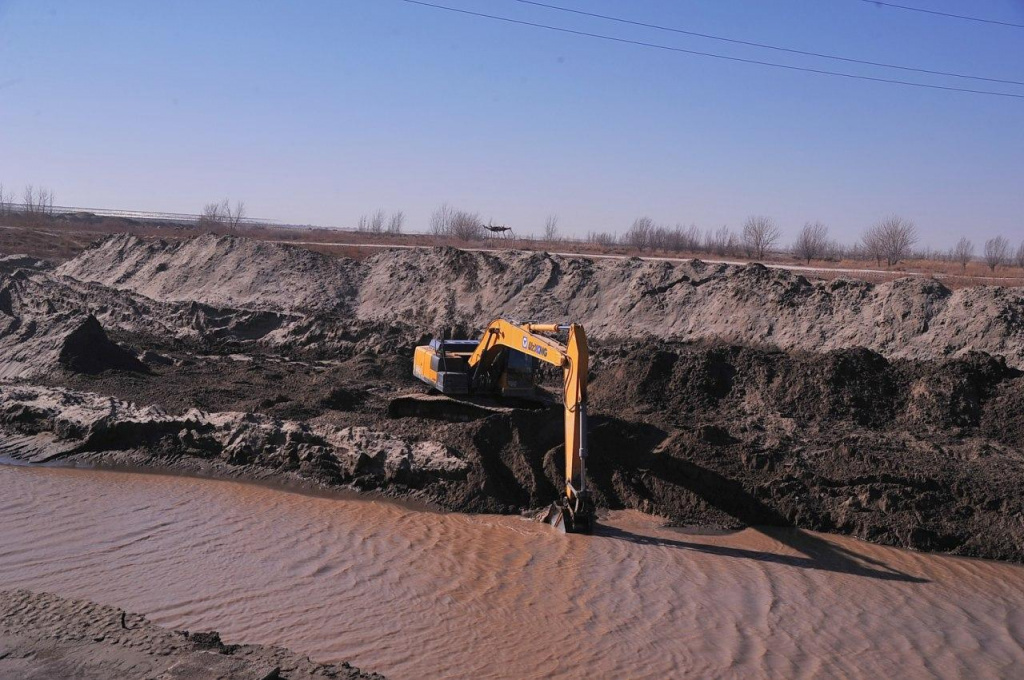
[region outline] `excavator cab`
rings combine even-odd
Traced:
[[[468,360],[479,343],[474,340],[448,340],[435,338],[427,345],[415,347],[413,371],[413,375],[446,395],[465,395],[470,393],[470,378]]]
[[[503,355],[504,366],[500,371],[499,386],[502,396],[507,397],[534,398],[536,393],[537,360],[530,356],[516,350],[509,349]]]
[[[504,397],[532,399],[536,397],[537,359],[512,348],[503,348],[486,369],[471,370],[468,361],[481,341],[459,339],[447,340],[435,338],[427,345],[416,347],[414,355],[413,375],[445,395],[466,395],[472,393],[484,393],[499,394]]]

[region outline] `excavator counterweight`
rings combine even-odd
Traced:
[[[594,510],[586,486],[587,430],[587,378],[589,370],[589,353],[584,328],[577,324],[521,324],[498,318],[488,325],[480,340],[456,340],[434,339],[427,345],[415,347],[413,369],[414,376],[446,395],[473,395],[488,394],[509,397],[530,398],[536,395],[537,365],[544,363],[561,368],[563,375],[562,401],[564,409],[565,444],[565,482],[563,494],[547,513],[546,521],[562,531],[590,534],[593,528]],[[542,334],[567,333],[566,344]]]

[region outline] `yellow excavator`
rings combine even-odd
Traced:
[[[552,324],[518,323],[499,318],[489,324],[480,340],[458,340],[434,339],[427,345],[415,347],[413,369],[414,376],[446,395],[500,395],[504,397],[530,398],[536,395],[536,377],[539,362],[561,367],[563,374],[562,402],[564,407],[565,449],[565,483],[563,495],[548,511],[544,520],[564,532],[591,533],[594,525],[594,509],[586,488],[587,426],[587,383],[589,355],[584,328],[578,324]],[[568,333],[565,345],[545,334]]]

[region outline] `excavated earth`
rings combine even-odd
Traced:
[[[383,680],[383,676],[363,672],[347,664],[323,665],[280,648],[252,645],[225,645],[217,632],[171,631],[152,624],[142,616],[111,607],[61,598],[51,594],[19,591],[0,591],[0,677],[24,680],[50,680],[56,678],[73,678],[77,680],[108,680],[112,678],[155,678],[159,680],[189,680],[213,678],[220,680],[286,680],[290,678],[314,678],[348,680]]]
[[[358,262],[271,243],[209,236],[171,243],[115,235],[53,269],[42,263],[0,269],[0,457],[33,464],[136,466],[327,487],[345,487],[426,500],[456,511],[515,513],[534,510],[555,499],[560,475],[561,415],[557,407],[412,402],[407,395],[427,392],[411,375],[412,347],[442,328],[475,335],[492,317],[584,323],[592,341],[590,471],[598,504],[605,508],[638,508],[678,524],[723,527],[782,525],[847,534],[889,545],[1024,562],[1024,311],[1024,288],[983,287],[950,291],[937,282],[906,279],[879,285],[851,280],[820,282],[764,267],[571,258],[532,253],[485,254],[448,249],[387,251]],[[546,376],[547,390],[557,390],[558,376]]]

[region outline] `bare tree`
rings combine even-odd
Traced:
[[[880,263],[884,260],[890,266],[894,266],[909,256],[914,245],[919,240],[916,227],[913,223],[901,217],[893,215],[884,219],[867,230],[862,239],[866,251]]]
[[[34,214],[35,210],[35,191],[33,185],[30,184],[25,187],[23,194],[23,210],[25,214],[30,215]]]
[[[696,224],[692,224],[684,229],[681,225],[677,225],[672,235],[670,247],[674,252],[696,252],[700,246],[700,232]]]
[[[829,261],[835,262],[839,262],[851,254],[851,251],[857,247],[852,248],[848,247],[836,240],[829,240],[826,244],[822,258]]]
[[[237,232],[241,226],[246,215],[245,206],[244,202],[236,201],[233,211],[227,199],[225,199],[222,205],[227,225],[233,232]]]
[[[874,225],[867,230],[862,237],[863,249],[865,255],[870,259],[874,259],[880,267],[884,256],[883,240],[880,231],[879,225]]]
[[[651,229],[648,243],[648,247],[653,251],[663,251],[667,250],[670,238],[670,231],[666,226],[656,225]]]
[[[51,216],[53,213],[53,192],[42,187],[36,188],[32,185],[26,185],[23,195],[23,203],[22,210],[25,215],[33,218],[37,218],[43,216]]]
[[[705,233],[704,240],[704,248],[706,252],[721,256],[731,256],[735,255],[739,248],[739,238],[726,224],[715,230],[708,228]]]
[[[1016,256],[1015,258],[1017,266],[1024,269],[1024,241],[1022,241],[1016,252]]]
[[[223,224],[222,203],[206,203],[199,219],[199,226],[207,228],[219,227]]]
[[[819,259],[824,257],[829,246],[828,227],[821,222],[805,223],[793,246],[793,254],[809,263],[813,259]]]
[[[237,231],[242,224],[246,215],[245,204],[239,200],[232,209],[229,199],[224,199],[217,203],[208,203],[204,205],[202,212],[198,221],[199,226],[207,229],[226,228],[233,232]]]
[[[12,210],[13,196],[9,194],[5,191],[4,185],[0,182],[0,216],[6,215],[10,214]]]
[[[653,220],[649,217],[644,216],[636,219],[631,226],[623,236],[623,243],[637,250],[642,251],[650,246],[652,233],[655,227]]]
[[[447,236],[451,235],[452,229],[452,224],[455,211],[448,203],[442,203],[433,213],[430,220],[429,228],[432,235],[437,236]]]
[[[748,257],[754,257],[758,259],[764,259],[765,255],[773,249],[781,236],[781,231],[771,218],[763,216],[752,216],[747,218],[742,231],[742,241],[747,253]]]
[[[386,230],[388,234],[401,234],[405,220],[405,216],[403,211],[394,211],[392,214],[387,224]]]
[[[459,210],[454,212],[451,218],[450,234],[455,238],[462,241],[468,241],[479,240],[483,238],[483,224],[478,213],[470,213],[467,211]]]
[[[666,227],[658,227],[656,231],[658,232],[657,237],[653,241],[659,244],[662,249],[674,252],[694,252],[699,245],[700,239],[700,232],[694,224],[685,229],[678,223],[674,228],[670,229]]]
[[[384,230],[386,219],[386,214],[384,210],[379,208],[369,216],[369,230],[371,233],[378,234],[382,233]]]
[[[1009,258],[1010,245],[1008,240],[1000,235],[994,238],[987,240],[984,247],[984,259],[990,270],[994,272],[998,266],[1002,265],[1008,262]]]
[[[961,264],[962,268],[965,272],[967,264],[973,259],[975,249],[974,245],[970,240],[965,237],[961,237],[954,247],[950,250],[949,255],[950,261]]]
[[[364,233],[371,233],[378,234],[383,233],[387,217],[384,209],[377,209],[373,214],[361,216],[357,224],[357,231]]]
[[[557,215],[552,214],[547,217],[545,223],[543,240],[547,242],[555,242],[560,240],[559,236],[558,223],[559,219]]]
[[[616,238],[614,234],[606,232],[590,232],[587,236],[587,242],[593,244],[606,248],[614,246],[616,242]]]

